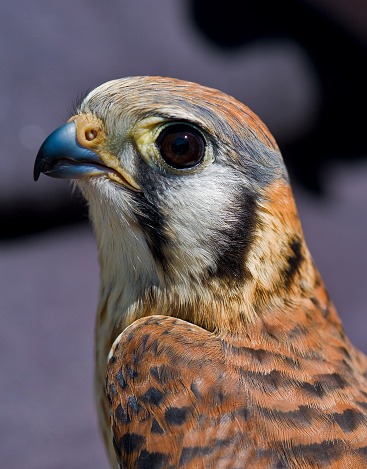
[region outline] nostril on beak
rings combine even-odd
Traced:
[[[98,134],[97,130],[92,128],[90,129],[86,129],[84,135],[86,140],[88,141],[92,141],[96,139]]]

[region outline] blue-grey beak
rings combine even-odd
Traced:
[[[50,134],[43,143],[37,155],[34,167],[34,180],[37,181],[41,172],[52,177],[66,179],[77,179],[88,176],[104,173],[106,172],[106,167],[98,155],[91,150],[81,146],[77,140],[75,123],[71,121],[60,127]]]

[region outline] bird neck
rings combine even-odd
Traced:
[[[96,325],[97,343],[101,348],[97,354],[103,365],[113,341],[121,331],[138,318],[156,314],[173,316],[186,320],[218,334],[251,335],[255,338],[261,329],[276,326],[277,334],[287,340],[287,333],[299,324],[329,320],[340,323],[305,243],[290,186],[285,181],[279,181],[267,189],[258,205],[258,221],[251,247],[244,260],[248,274],[246,278],[235,281],[213,276],[201,282],[195,280],[184,285],[176,284],[167,285],[157,273],[147,252],[145,257],[141,250],[138,258],[119,257],[106,240],[106,230],[99,234],[96,228],[97,238],[104,237],[99,246],[101,273],[100,298]],[[122,239],[115,234],[111,232],[111,240]],[[141,244],[144,240],[138,240],[138,234],[134,234],[135,241]],[[134,253],[130,245],[128,252]],[[105,251],[102,246],[109,246]]]

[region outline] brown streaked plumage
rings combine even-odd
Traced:
[[[135,77],[111,81],[90,92],[68,124],[51,135],[41,148],[35,164],[35,179],[41,171],[52,176],[74,178],[88,201],[97,239],[101,271],[101,284],[96,326],[96,391],[100,423],[112,465],[116,457],[121,468],[297,468],[367,468],[367,358],[351,345],[306,246],[284,164],[275,141],[261,121],[245,106],[221,92],[190,83],[161,77]]]

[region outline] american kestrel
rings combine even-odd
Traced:
[[[275,140],[258,117],[245,106],[224,93],[192,83],[162,77],[132,77],[107,82],[89,93],[71,119],[47,138],[37,156],[34,175],[37,180],[41,172],[53,177],[74,179],[87,200],[98,243],[101,283],[96,325],[96,363],[95,384],[100,424],[112,464],[124,468],[346,468],[367,468],[367,358],[351,345],[307,248],[293,198],[287,172]]]

